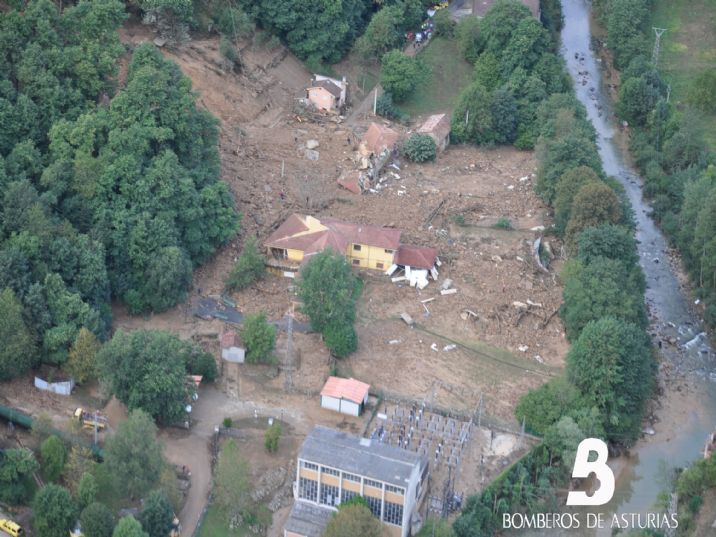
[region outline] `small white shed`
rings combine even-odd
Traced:
[[[368,400],[370,385],[351,378],[348,379],[330,376],[327,380],[321,392],[321,407],[325,408],[349,415],[358,416],[362,413]]]
[[[227,331],[221,338],[221,345],[222,359],[228,362],[235,363],[245,363],[245,349],[238,346],[238,335],[233,331]]]

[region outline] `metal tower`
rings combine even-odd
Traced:
[[[657,68],[660,49],[660,40],[663,33],[668,30],[665,28],[661,28],[653,27],[654,32],[656,36],[652,54],[652,63],[655,69]]]

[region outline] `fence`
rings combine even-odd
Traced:
[[[34,384],[36,388],[46,391],[61,395],[70,395],[74,387],[74,379],[70,379],[66,381],[54,382],[48,382],[36,376],[34,379]]]

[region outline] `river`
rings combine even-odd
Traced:
[[[716,428],[716,367],[713,350],[703,328],[703,323],[689,308],[690,299],[680,284],[675,266],[668,257],[666,240],[650,216],[650,207],[642,196],[642,180],[631,166],[622,144],[615,143],[619,132],[608,95],[603,87],[599,61],[591,48],[590,5],[589,0],[562,0],[564,19],[561,50],[574,84],[577,97],[586,107],[588,116],[596,131],[599,150],[605,172],[623,184],[633,207],[640,260],[647,281],[646,300],[650,315],[650,329],[656,348],[662,343],[661,355],[667,372],[664,392],[661,396],[654,426],[655,434],[646,436],[631,449],[630,454],[609,462],[616,474],[616,490],[611,503],[598,508],[589,508],[589,512],[604,512],[608,521],[612,513],[647,513],[656,501],[658,493],[665,488],[666,470],[685,465],[701,456],[707,435]],[[608,526],[602,530],[563,531],[563,535],[612,535]],[[556,535],[561,533],[551,530],[533,534]]]

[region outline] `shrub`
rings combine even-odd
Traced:
[[[495,224],[495,228],[508,230],[513,229],[513,227],[510,219],[506,217],[500,217]]]
[[[390,93],[383,93],[378,98],[376,102],[376,113],[379,115],[388,119],[398,119],[401,115],[400,111],[396,107]]]
[[[404,152],[408,158],[414,162],[422,163],[423,162],[435,160],[437,153],[437,148],[434,139],[430,136],[426,134],[420,134],[416,133],[409,138],[405,144],[404,148]]]
[[[282,427],[278,421],[274,421],[270,427],[266,431],[264,437],[264,441],[265,449],[270,453],[274,453],[278,450],[280,438],[282,433]]]
[[[246,359],[247,363],[266,363],[271,361],[276,338],[276,328],[267,322],[265,314],[258,314],[254,315],[250,315],[245,318],[240,331],[241,338],[246,348]]]
[[[456,24],[452,17],[451,13],[446,9],[437,11],[433,18],[434,24],[435,36],[450,38],[452,38],[454,34]]]
[[[458,49],[463,56],[469,63],[474,64],[480,54],[482,48],[482,44],[480,30],[480,22],[478,18],[474,17],[464,17],[459,20],[455,29]]]
[[[688,92],[688,99],[691,104],[702,110],[709,112],[716,112],[716,69],[708,69],[699,75],[694,79]]]
[[[51,435],[43,442],[40,449],[42,469],[45,476],[49,481],[57,482],[62,474],[65,465],[67,454],[66,448],[63,442],[56,435]]]
[[[229,290],[239,290],[248,287],[256,281],[261,279],[266,275],[265,261],[258,251],[256,238],[252,237],[245,242],[244,248],[237,262],[228,276],[225,287]]]

